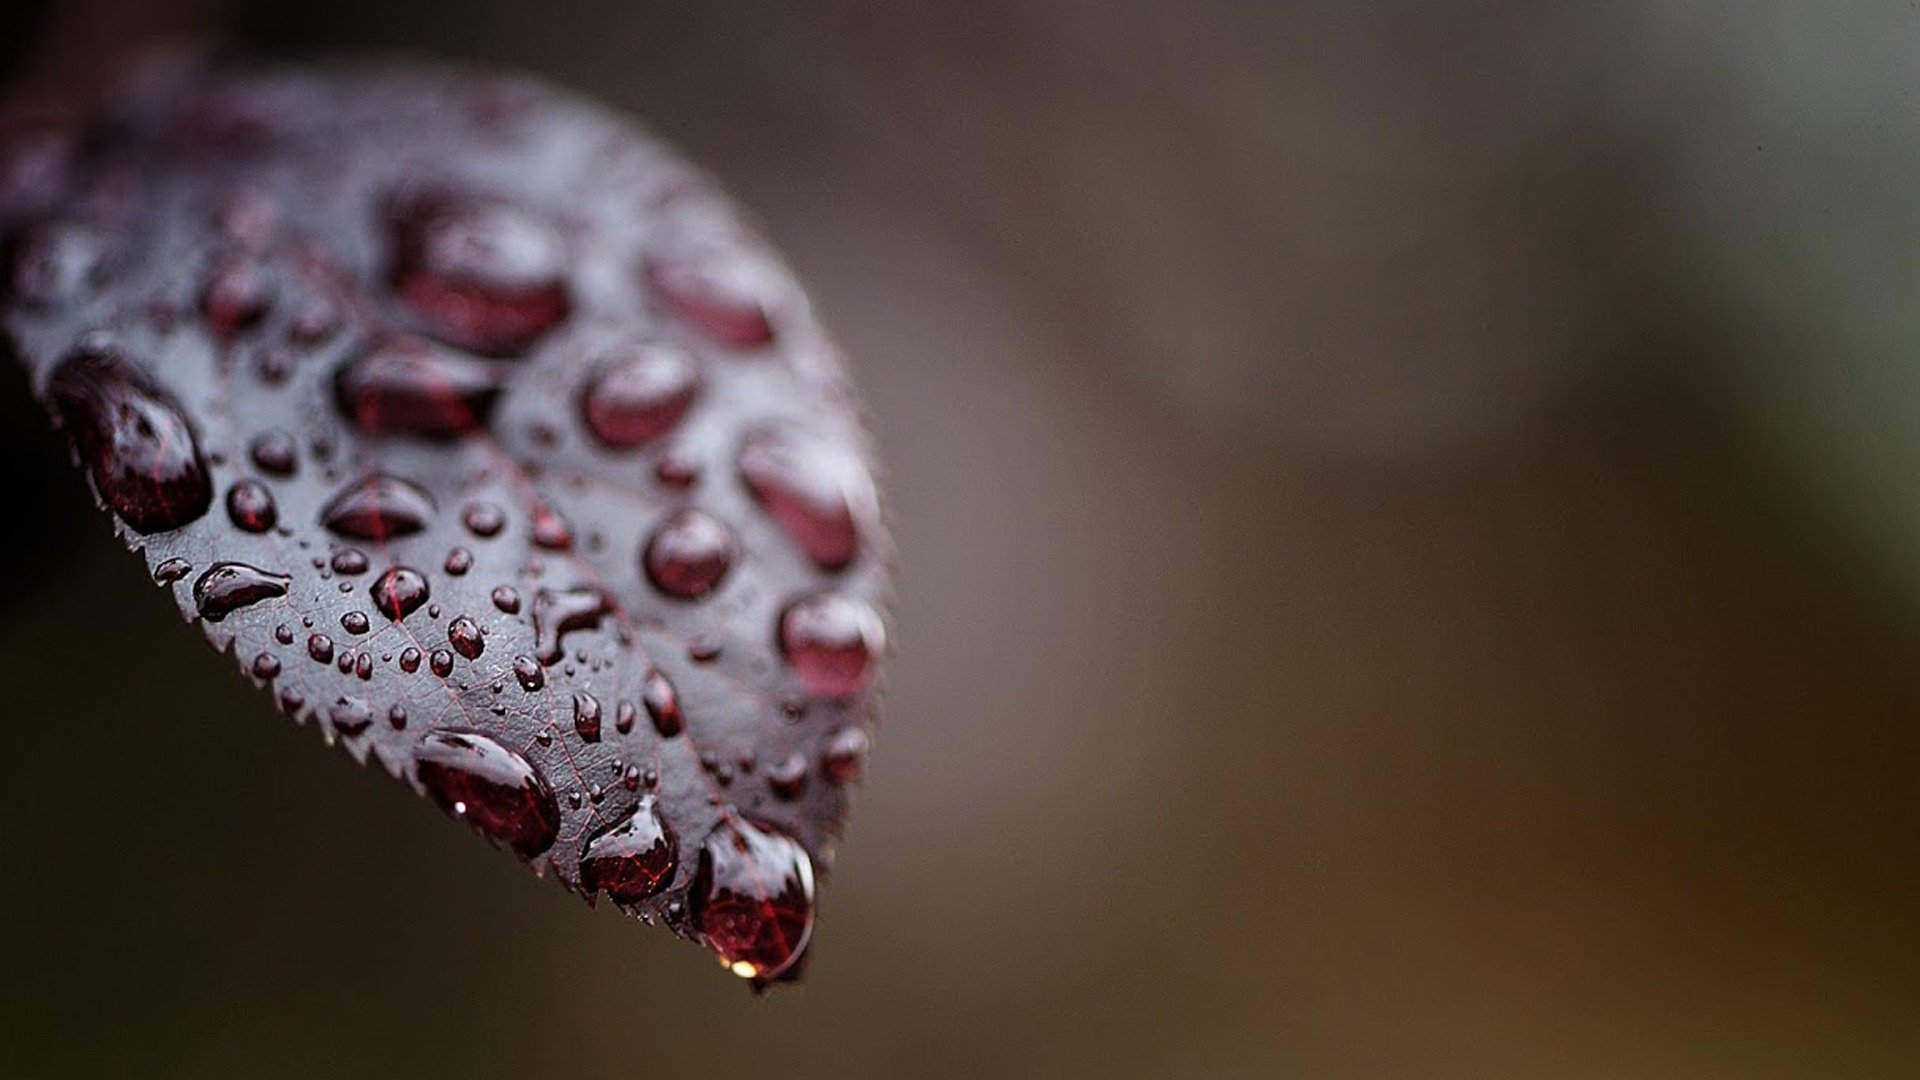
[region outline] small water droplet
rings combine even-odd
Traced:
[[[444,678],[450,675],[453,667],[453,654],[445,649],[435,649],[430,656],[430,669],[435,675]]]
[[[521,605],[520,597],[517,591],[510,586],[502,585],[494,588],[491,593],[491,601],[498,610],[508,614],[515,614],[519,612]]]
[[[408,646],[402,650],[399,655],[398,662],[403,672],[410,674],[417,672],[422,662],[422,652],[418,647]]]
[[[326,296],[311,296],[305,300],[296,312],[288,328],[289,336],[298,344],[309,347],[322,343],[338,332],[342,323],[342,318],[338,305]]]
[[[275,629],[274,634],[276,641],[283,645],[290,645],[294,640],[294,634],[290,627],[284,624],[279,624]]]
[[[230,486],[225,501],[229,517],[235,526],[247,532],[260,533],[270,530],[278,521],[277,507],[270,491],[262,484],[256,481],[243,479]]]
[[[291,476],[297,469],[297,446],[293,438],[285,432],[277,429],[269,429],[254,436],[249,445],[249,456],[254,465],[264,473],[281,477]]]
[[[591,694],[584,692],[577,692],[573,697],[574,715],[574,724],[576,732],[583,741],[593,743],[600,741],[602,711],[600,702]]]
[[[185,559],[175,557],[164,560],[153,569],[153,579],[157,584],[170,585],[181,580],[191,572],[191,564]]]
[[[565,248],[559,233],[547,220],[499,200],[445,193],[415,195],[397,203],[393,214],[395,258],[392,286],[438,338],[458,346],[497,356],[521,352],[566,317],[571,306],[565,282]]]
[[[390,340],[362,354],[342,368],[336,381],[336,398],[342,414],[367,434],[404,434],[432,440],[450,440],[485,427],[501,392],[500,375],[478,360],[444,354],[415,339]]]
[[[824,593],[803,598],[789,605],[779,618],[778,639],[782,655],[803,684],[812,694],[833,700],[854,696],[869,684],[875,661],[884,648],[885,630],[879,616],[864,602],[838,594]]]
[[[394,476],[379,474],[367,478],[341,492],[331,500],[321,512],[322,523],[335,534],[359,540],[381,541],[415,534],[425,529],[436,509],[431,497],[418,485]]]
[[[788,835],[746,820],[729,818],[717,827],[702,846],[694,881],[689,893],[695,924],[706,944],[718,955],[722,965],[741,977],[762,980],[774,979],[791,966],[807,946],[813,928],[814,884],[812,862],[804,849]]]
[[[604,445],[618,450],[645,445],[672,430],[684,418],[700,388],[700,372],[693,359],[681,350],[661,344],[633,343],[623,346],[616,355],[602,360],[603,367],[591,382],[580,402],[585,427]]]
[[[472,534],[482,539],[493,537],[501,531],[505,523],[505,515],[499,506],[486,502],[478,502],[468,505],[463,512],[463,523]]]
[[[718,638],[710,634],[700,633],[689,639],[686,644],[687,657],[695,663],[708,664],[718,659],[722,653],[722,644]]]
[[[361,681],[368,681],[372,678],[373,666],[373,655],[368,652],[360,652],[355,658],[354,673]]]
[[[195,583],[193,590],[197,610],[201,618],[209,622],[219,622],[236,610],[267,599],[286,595],[291,578],[237,562],[223,562],[210,567]]]
[[[467,820],[478,832],[530,859],[549,849],[558,833],[560,817],[555,798],[547,783],[524,757],[482,734],[441,730],[424,735],[414,755],[418,779],[430,798],[446,812]]]
[[[545,685],[545,672],[540,663],[530,656],[520,655],[513,658],[512,665],[516,679],[525,691],[532,692],[542,689]]]
[[[365,613],[357,611],[350,611],[343,614],[340,619],[343,629],[352,634],[363,634],[368,632],[370,628],[370,621]]]
[[[425,578],[413,569],[403,566],[390,568],[377,578],[369,590],[369,596],[377,609],[395,622],[402,620],[427,601],[430,588]]]
[[[206,465],[190,425],[174,400],[136,371],[119,353],[104,345],[90,342],[60,364],[51,379],[49,393],[66,429],[72,434],[98,494],[134,530],[146,535],[178,528],[202,517],[211,503],[212,489]]]
[[[670,453],[662,456],[655,462],[654,475],[661,484],[671,489],[683,491],[689,489],[697,483],[701,474],[701,468],[698,462],[677,454]]]
[[[334,655],[334,644],[330,638],[323,634],[315,633],[309,636],[307,643],[307,651],[310,657],[317,662],[324,663],[330,662]]]
[[[448,625],[447,632],[450,645],[463,656],[470,660],[478,658],[483,652],[485,643],[478,626],[470,617],[461,616],[452,620]]]
[[[784,428],[756,431],[743,443],[738,459],[740,475],[759,504],[818,567],[832,571],[843,569],[853,561],[859,550],[857,515],[867,513],[873,499],[871,480],[859,462],[820,441],[806,438]]]
[[[444,564],[444,571],[453,577],[464,576],[471,568],[473,564],[473,556],[468,549],[461,547],[455,547],[448,552]]]
[[[373,718],[371,706],[362,698],[341,696],[329,707],[328,717],[335,732],[343,736],[352,737],[364,732],[371,724]]]
[[[257,654],[252,664],[252,672],[255,677],[264,681],[269,681],[276,678],[280,674],[282,669],[280,661],[270,653],[263,652]]]
[[[638,710],[632,702],[625,700],[619,700],[616,705],[615,722],[616,731],[621,734],[627,734],[631,732],[637,719]]]
[[[356,576],[366,572],[370,566],[367,556],[361,551],[351,548],[342,548],[334,551],[329,561],[332,570],[343,575]]]
[[[407,725],[409,714],[404,705],[397,703],[390,707],[388,714],[389,725],[395,730],[403,730]]]

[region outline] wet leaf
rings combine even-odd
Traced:
[[[873,720],[888,551],[878,520],[866,438],[838,357],[787,270],[704,176],[625,120],[532,83],[381,66],[249,71],[178,65],[150,73],[106,116],[77,131],[12,131],[0,162],[7,336],[119,532],[183,612],[290,716],[396,776],[543,874],[708,943],[731,970],[760,981],[792,976],[811,934],[815,877],[827,867]]]

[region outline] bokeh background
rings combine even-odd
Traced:
[[[878,424],[903,562],[887,723],[823,910],[809,982],[755,1001],[699,949],[582,906],[281,718],[187,630],[96,520],[8,377],[9,505],[0,628],[6,767],[0,789],[0,1074],[10,1077],[686,1077],[1909,1078],[1920,1070],[1920,12],[1904,1],[1621,0],[1605,5],[1466,0],[935,0],[921,3],[334,0],[25,0],[0,16],[5,88],[19,101],[85,94],[145,41],[188,33],[271,53],[406,52],[526,68],[631,110],[725,178],[791,257],[851,355]]]

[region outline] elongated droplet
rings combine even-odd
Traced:
[[[50,385],[51,398],[66,428],[72,433],[99,496],[133,529],[145,535],[175,529],[203,517],[212,501],[212,486],[197,440],[178,405],[109,347],[85,345],[56,369]]]
[[[805,949],[812,931],[814,908],[813,864],[804,848],[786,834],[744,819],[730,819],[716,827],[702,846],[695,878],[689,895],[697,928],[706,944],[717,954],[723,966],[741,977],[763,981],[776,978],[790,967]]]
[[[605,593],[592,587],[564,590],[541,589],[535,596],[533,615],[537,657],[544,664],[553,664],[563,656],[565,636],[572,632],[597,627],[609,608]]]
[[[576,732],[583,741],[590,743],[600,742],[601,737],[601,726],[602,708],[598,699],[591,694],[584,692],[579,692],[574,695],[574,724]]]
[[[604,445],[618,450],[645,445],[672,430],[683,419],[697,395],[701,381],[697,365],[684,351],[661,344],[637,343],[624,346],[619,355],[603,361],[606,365],[594,379],[581,400],[582,416],[589,431]]]
[[[743,444],[737,461],[741,476],[759,504],[816,565],[825,570],[842,570],[856,558],[860,545],[859,521],[871,515],[874,496],[870,477],[858,461],[824,443],[785,429],[768,429],[751,434]]]
[[[736,349],[755,349],[772,342],[773,330],[763,305],[754,293],[754,286],[737,267],[729,267],[716,258],[650,262],[643,273],[648,286],[676,315],[694,325],[715,342]]]
[[[478,658],[484,650],[484,639],[477,624],[469,617],[461,616],[453,619],[448,625],[447,631],[449,643],[459,654],[470,660]]]
[[[521,655],[515,657],[512,663],[512,667],[517,680],[525,691],[534,692],[545,687],[545,671],[539,662],[529,656]]]
[[[499,200],[441,192],[416,195],[398,202],[394,214],[395,267],[392,281],[395,291],[422,319],[431,333],[450,344],[499,357],[523,351],[568,315],[571,305],[564,275],[566,251],[558,231],[545,219]]]
[[[447,813],[466,819],[477,831],[528,859],[550,848],[559,829],[560,815],[557,802],[547,783],[524,757],[482,734],[444,730],[424,735],[414,754],[419,780],[429,797]]]
[[[670,738],[679,734],[684,728],[684,720],[673,685],[664,674],[656,669],[648,674],[643,684],[642,695],[643,703],[657,731],[662,738]]]
[[[286,595],[290,582],[289,577],[237,562],[223,562],[210,567],[195,583],[193,590],[197,610],[201,618],[209,622],[219,622],[234,611],[266,599]]]
[[[737,547],[732,532],[725,524],[698,510],[684,509],[671,515],[654,531],[645,548],[641,559],[647,579],[664,594],[680,599],[697,599],[713,591],[726,576],[737,556]]]
[[[408,481],[388,475],[375,475],[341,492],[321,512],[322,523],[337,535],[361,540],[380,541],[414,534],[426,528],[435,511],[433,500],[422,488]]]
[[[874,663],[886,645],[884,625],[871,606],[852,598],[829,593],[806,597],[788,606],[779,619],[778,641],[784,658],[810,692],[818,696],[833,699],[850,697],[868,686]]]
[[[502,389],[496,372],[477,360],[447,355],[414,339],[398,339],[369,350],[341,369],[336,381],[337,401],[343,415],[366,433],[409,435],[432,440],[451,440],[485,427]]]
[[[582,885],[590,892],[601,888],[617,903],[637,903],[658,894],[670,883],[679,862],[675,837],[660,818],[656,798],[650,794],[642,797],[633,814],[594,835],[581,851],[580,866]]]

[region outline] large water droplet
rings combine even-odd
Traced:
[[[668,262],[650,261],[645,268],[646,283],[678,315],[720,344],[739,349],[756,348],[770,343],[773,337],[772,326],[754,288],[739,266],[729,266],[716,257]]]
[[[748,436],[737,459],[741,476],[758,502],[817,566],[829,570],[843,569],[857,556],[860,542],[858,517],[866,515],[873,499],[871,480],[858,461],[824,443],[785,429],[766,429]]]
[[[550,787],[525,758],[482,734],[442,730],[425,735],[414,753],[418,777],[428,796],[446,812],[466,819],[478,831],[529,859],[550,848],[559,829],[559,808]]]
[[[713,591],[725,577],[737,555],[737,547],[731,531],[723,523],[698,510],[684,509],[671,515],[655,530],[644,549],[642,561],[646,575],[655,587],[670,596],[683,599],[696,599]]]
[[[402,434],[437,440],[453,439],[484,427],[502,391],[498,375],[483,362],[442,353],[415,339],[395,339],[367,351],[342,368],[336,381],[337,402],[343,414],[363,431],[372,434]]]
[[[230,487],[225,500],[229,517],[235,526],[246,532],[261,533],[268,531],[277,523],[277,507],[269,489],[257,481],[242,479]]]
[[[290,582],[289,577],[237,562],[222,562],[211,567],[194,583],[193,594],[199,616],[209,622],[219,622],[234,611],[263,600],[286,595]]]
[[[643,796],[632,814],[595,835],[583,848],[579,862],[582,885],[590,892],[603,889],[617,903],[637,903],[660,893],[670,882],[677,867],[677,846],[674,836],[661,819],[654,795]]]
[[[674,428],[687,413],[700,387],[699,370],[693,359],[681,350],[660,344],[638,343],[630,344],[596,376],[581,399],[582,416],[587,427],[598,440],[611,448],[631,448],[651,442]]]
[[[537,658],[544,664],[553,664],[563,656],[563,638],[569,633],[596,627],[608,610],[607,596],[596,588],[576,588],[564,590],[541,589],[535,596],[533,614]]]
[[[356,539],[379,541],[410,535],[425,529],[435,511],[432,499],[422,488],[408,481],[388,475],[375,475],[343,491],[327,504],[321,514],[323,524],[336,534]]]
[[[724,966],[741,977],[764,981],[779,977],[801,955],[811,936],[814,911],[814,880],[811,860],[803,847],[784,833],[741,819],[730,819],[717,827],[702,846],[696,875],[689,896],[697,929]]]
[[[544,219],[498,200],[433,192],[399,200],[394,211],[395,263],[391,282],[399,295],[423,319],[430,332],[451,344],[496,356],[521,352],[566,316],[571,306],[565,282],[566,249],[557,230]]]
[[[376,608],[396,623],[423,605],[429,597],[429,586],[424,577],[410,567],[394,566],[382,573],[369,588],[369,595]]]
[[[884,625],[875,611],[863,601],[827,592],[803,598],[789,605],[779,618],[778,639],[781,652],[807,689],[817,696],[836,699],[854,696],[869,684],[874,663],[886,644]]]
[[[202,517],[212,502],[212,487],[195,435],[178,405],[110,348],[85,345],[57,368],[49,385],[53,403],[77,444],[98,494],[129,526],[144,535],[175,529]]]

